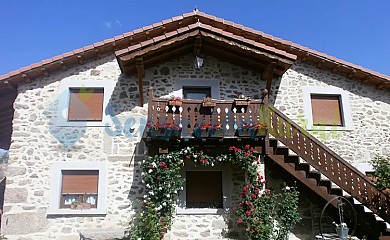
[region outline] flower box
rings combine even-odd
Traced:
[[[171,106],[182,106],[182,100],[169,100],[168,105]]]
[[[224,136],[224,129],[220,128],[221,129],[217,129],[213,128],[214,129],[210,129],[210,137],[219,138],[225,137]]]
[[[238,128],[237,131],[237,136],[242,137],[254,137],[255,135],[255,133],[254,128]]]
[[[71,209],[90,209],[92,207],[91,203],[72,203],[71,205]]]
[[[152,138],[169,138],[172,134],[173,129],[161,128],[157,129],[153,128],[150,128],[148,132],[148,136]]]
[[[255,137],[266,136],[267,132],[267,129],[263,128],[257,129],[253,127],[249,127],[251,128],[238,128],[237,131],[237,136],[242,137]]]
[[[204,138],[209,137],[209,133],[210,134],[209,128],[204,129],[200,128],[195,128],[194,131],[194,136],[198,138]]]
[[[255,134],[257,135],[255,136],[266,136],[267,134],[267,130],[269,129],[261,128],[259,129],[257,129]]]
[[[250,99],[234,99],[234,105],[237,106],[248,106],[250,103]]]
[[[216,106],[216,102],[210,101],[203,101],[202,104],[203,107],[215,107]]]

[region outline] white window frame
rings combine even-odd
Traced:
[[[199,166],[195,167],[193,163],[188,162],[181,170],[182,175],[186,178],[186,171],[222,171],[222,198],[223,208],[186,208],[186,185],[184,182],[183,190],[179,193],[177,206],[176,209],[176,214],[182,215],[199,214],[221,214],[227,211],[231,208],[232,201],[231,197],[232,193],[232,181],[231,166],[228,164],[218,164],[214,166]]]
[[[321,131],[322,130],[353,130],[353,124],[351,114],[351,109],[350,105],[348,92],[340,88],[332,87],[305,87],[303,90],[303,94],[305,118],[307,120],[307,124],[306,129],[309,130]],[[325,95],[340,96],[340,108],[343,122],[343,126],[319,126],[313,125],[313,120],[311,100],[311,95]]]
[[[111,126],[112,122],[110,116],[106,113],[106,109],[108,105],[110,99],[115,86],[115,82],[107,80],[86,80],[68,79],[61,82],[60,92],[58,100],[58,111],[56,125],[59,126],[73,126],[77,127],[94,126]],[[68,121],[68,117],[70,97],[70,88],[104,88],[102,119],[101,121]]]
[[[52,167],[51,192],[50,203],[49,207],[47,211],[47,215],[103,215],[107,214],[107,204],[106,200],[107,196],[107,167],[105,162],[95,162],[90,161],[88,162],[57,162],[53,163]],[[61,195],[62,179],[62,170],[99,170],[98,187],[97,208],[85,209],[78,209],[60,208]]]
[[[173,96],[183,98],[183,87],[210,87],[211,89],[211,98],[214,99],[219,99],[220,97],[219,84],[219,80],[204,80],[191,79],[187,80],[176,80],[174,84],[174,87],[175,91],[173,92]]]

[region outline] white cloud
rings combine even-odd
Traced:
[[[116,19],[115,20],[104,22],[104,26],[107,28],[117,27],[121,27],[122,25],[120,21]]]

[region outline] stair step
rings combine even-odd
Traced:
[[[353,203],[356,205],[362,205],[362,203],[354,198],[353,199]]]
[[[287,148],[287,146],[282,143],[283,142],[277,141],[277,147],[280,148]]]
[[[384,220],[376,214],[374,214],[374,216],[377,222],[378,221],[384,222]]]
[[[330,181],[328,177],[327,177],[321,173],[321,175],[320,180],[323,181]]]
[[[370,209],[365,206],[363,206],[364,212],[369,213],[373,213]]]
[[[349,193],[343,190],[342,192],[342,196],[343,196],[347,198],[353,197],[349,194]]]
[[[288,151],[288,155],[291,156],[297,156],[299,155],[290,149]]]

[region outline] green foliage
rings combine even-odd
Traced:
[[[299,193],[295,188],[289,187],[282,188],[282,193],[274,194],[269,190],[265,188],[265,181],[262,177],[258,177],[258,179],[249,184],[246,185],[241,193],[241,201],[235,210],[235,214],[237,217],[237,223],[241,223],[246,225],[246,231],[248,239],[255,240],[267,240],[274,239],[283,240],[288,239],[288,234],[296,223],[301,219],[298,212],[298,207]]]
[[[387,189],[385,188],[390,188],[390,156],[384,157],[386,156],[377,156],[372,160],[372,164],[373,166],[375,171],[373,175],[373,177],[377,178],[377,182],[374,182],[375,186],[382,190]]]
[[[249,144],[242,148],[231,146],[228,153],[220,154],[202,149],[197,149],[193,147],[187,147],[177,151],[173,151],[167,154],[162,154],[147,158],[142,164],[142,175],[146,190],[142,200],[142,212],[136,215],[128,232],[128,239],[135,240],[155,240],[162,239],[170,227],[174,210],[175,200],[185,181],[181,175],[180,170],[183,165],[185,160],[194,162],[195,166],[213,166],[219,163],[230,163],[239,165],[246,174],[248,182],[253,183],[247,186],[247,192],[254,192],[260,195],[260,188],[265,184],[265,180],[257,173],[257,168],[259,163],[258,154]],[[263,197],[257,197],[254,202],[255,211],[250,213],[247,218],[241,218],[246,223],[254,222],[253,228],[248,229],[248,235],[252,236],[250,232],[255,230],[258,234],[262,234],[263,238],[250,238],[253,239],[270,239],[265,236],[271,236],[273,229],[273,220],[274,214],[268,214],[274,210],[277,203],[267,189],[263,194]],[[289,195],[285,195],[287,201],[293,205],[289,207],[284,206],[280,208],[282,214],[290,214],[286,218],[281,220],[283,231],[289,231],[296,218],[295,215],[291,214],[298,201]],[[249,201],[254,196],[245,194],[241,195]],[[283,202],[283,206],[288,204]]]
[[[298,223],[301,219],[298,211],[299,199],[299,193],[295,187],[290,187],[286,186],[282,189],[282,193],[278,196],[280,196],[279,208],[277,212],[277,216],[279,221],[279,232],[278,239],[284,240],[288,238],[288,234],[296,223]]]

